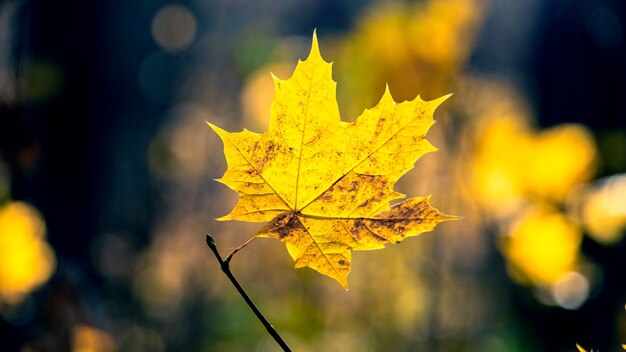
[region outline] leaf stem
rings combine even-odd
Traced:
[[[229,266],[229,262],[235,252],[242,248],[247,244],[251,242],[254,237],[236,249],[228,256],[227,261],[223,260],[217,249],[214,239],[208,234],[206,236],[206,243],[212,251],[220,264],[221,269],[230,280],[239,293],[243,298],[259,320],[264,326],[268,332],[285,352],[291,352],[290,348],[275,329],[259,310],[238,282],[230,270]]]
[[[234,255],[235,254],[258,237],[255,236],[249,239],[241,245],[233,250],[226,258],[224,261],[224,262],[229,263]]]

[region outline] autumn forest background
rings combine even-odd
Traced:
[[[626,4],[620,0],[548,0],[290,1],[283,0],[89,1],[0,0],[0,351],[275,351],[279,349],[225,278],[203,240],[209,232],[225,254],[247,240],[262,224],[215,221],[234,206],[238,195],[216,181],[226,168],[220,139],[205,125],[207,120],[230,131],[267,129],[273,89],[271,73],[286,80],[308,52],[315,28],[324,60],[332,61],[341,116],[348,122],[378,102],[387,84],[396,101],[455,94],[438,108],[428,138],[440,151],[423,156],[395,188],[412,196],[432,195],[432,205],[464,219],[439,225],[436,230],[382,250],[354,252],[349,291],[309,269],[292,270],[293,262],[281,242],[261,238],[234,256],[232,270],[254,300],[295,351],[576,351],[576,342],[588,350],[619,351],[626,342]]]

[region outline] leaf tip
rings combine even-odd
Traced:
[[[441,217],[443,220],[444,221],[450,221],[463,220],[464,218],[463,216],[449,215],[441,213]]]
[[[433,105],[435,108],[445,101],[453,95],[453,93],[451,93],[446,95],[445,95],[430,101],[429,103]]]
[[[221,217],[215,218],[215,220],[220,221],[227,221],[232,220],[229,213],[229,215],[226,215]]]
[[[307,59],[308,60],[315,57],[315,58],[319,58],[323,60],[320,53],[318,40],[316,32],[316,29],[314,29],[312,37],[312,41],[311,48],[309,55]]]
[[[465,217],[460,216],[452,215],[450,215],[442,213],[437,209],[435,209],[437,214],[437,217],[439,222],[455,220],[461,220]],[[432,195],[428,195],[421,198],[413,198],[417,201],[423,201],[426,205],[430,207],[430,201],[432,197]]]
[[[214,124],[208,121],[206,121],[207,125],[217,134],[218,134],[218,136],[222,137],[226,131]]]
[[[384,92],[381,100],[389,100],[395,103],[395,102],[391,94],[390,89],[388,83],[386,83],[385,86],[385,90]]]

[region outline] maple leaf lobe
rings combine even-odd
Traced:
[[[274,77],[275,93],[271,108],[270,128],[261,135],[247,131],[231,133],[209,124],[223,141],[228,168],[220,181],[239,193],[240,199],[231,212],[218,220],[269,221],[256,236],[275,238],[284,242],[297,268],[306,266],[335,279],[347,289],[347,276],[350,271],[351,251],[383,248],[386,243],[397,243],[407,237],[430,231],[440,222],[457,218],[441,213],[429,205],[429,197],[407,199],[390,208],[390,202],[404,198],[392,188],[400,177],[410,170],[421,156],[436,149],[426,139],[426,133],[434,121],[432,117],[435,110],[448,96],[431,101],[423,101],[419,96],[413,100],[395,103],[387,87],[379,103],[371,109],[367,109],[352,123],[341,122],[336,101],[336,84],[332,79],[331,64],[324,61],[320,54],[315,33],[307,60],[299,61],[291,78],[283,80]]]

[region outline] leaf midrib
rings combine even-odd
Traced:
[[[302,209],[298,209],[298,203],[299,183],[301,168],[302,155],[304,144],[304,139],[306,131],[307,124],[308,118],[308,114],[310,103],[313,82],[316,70],[316,68],[314,65],[311,75],[309,83],[306,105],[304,116],[304,121],[301,139],[300,144],[298,162],[298,166],[296,178],[296,184],[294,204],[293,210],[297,212]]]

